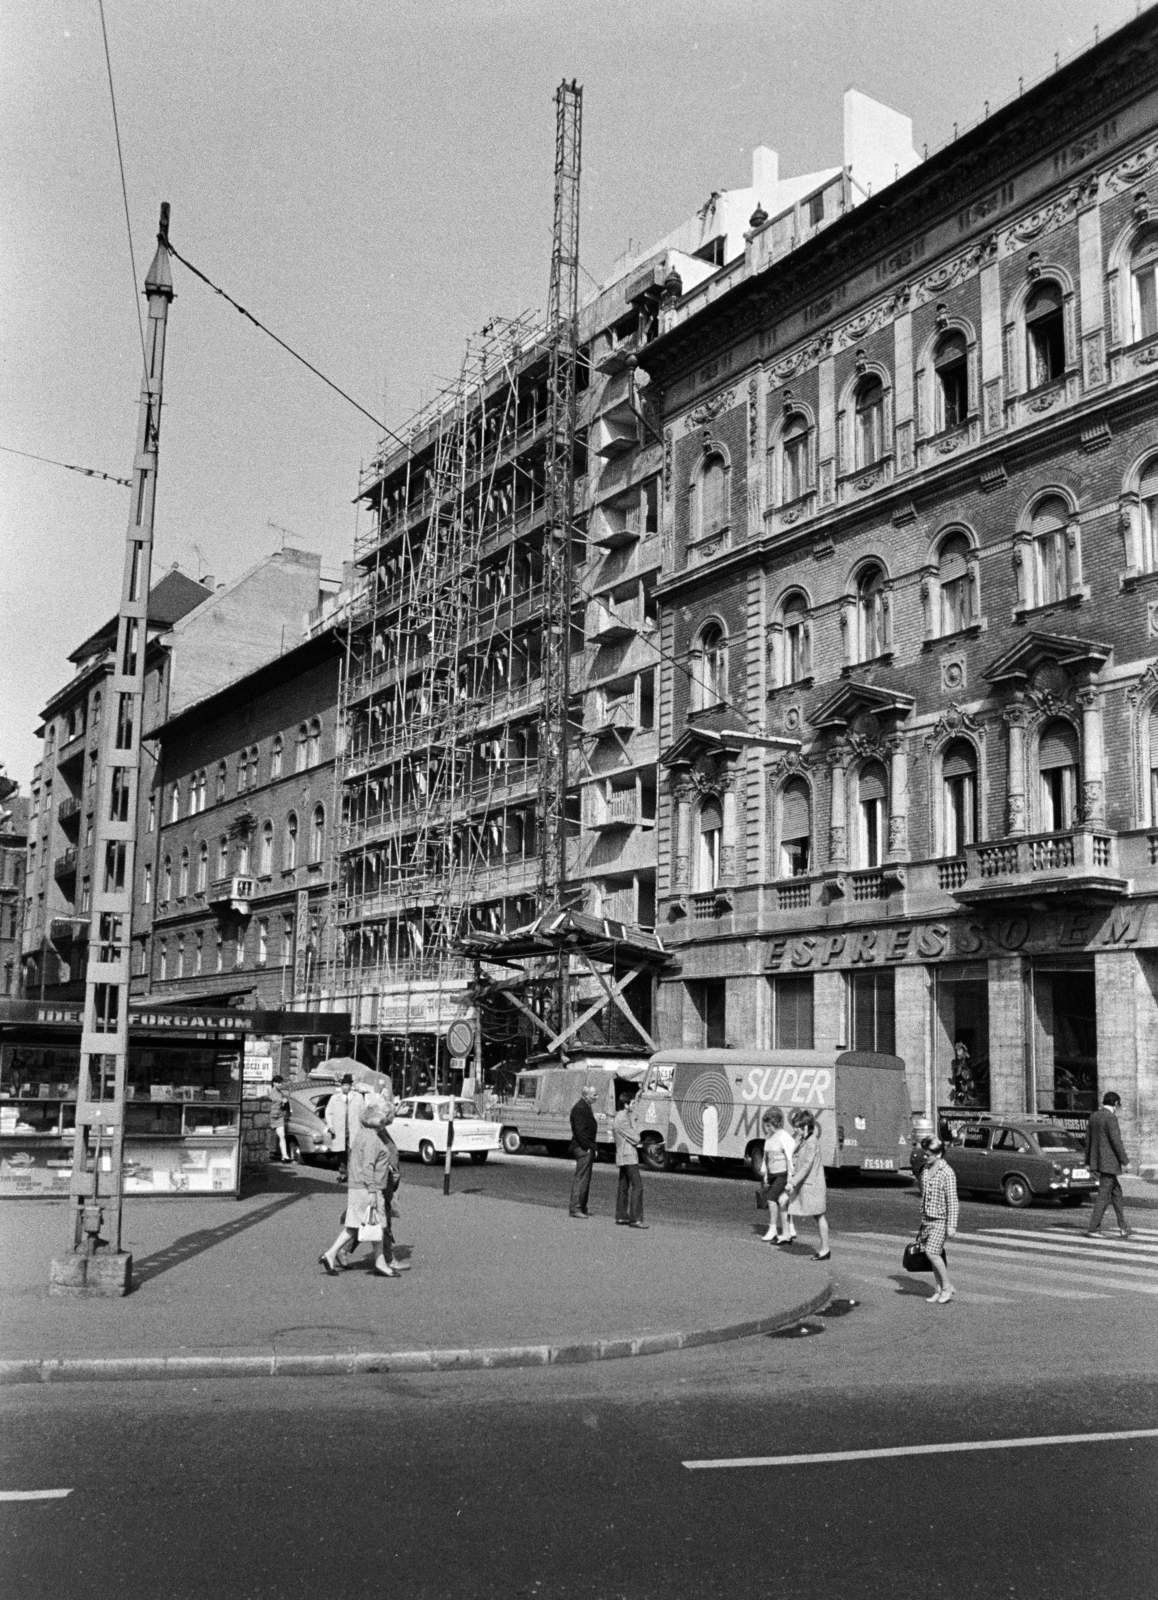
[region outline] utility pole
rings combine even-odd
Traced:
[[[556,93],[556,140],[552,253],[547,315],[549,346],[548,432],[546,450],[545,605],[542,678],[543,684],[538,807],[539,913],[561,903],[567,874],[571,622],[573,603],[573,537],[578,345],[578,303],[582,88],[574,81],[562,83]],[[559,1031],[564,1024],[570,959],[562,952],[556,962],[554,1007]]]
[[[131,1288],[131,1256],[121,1251],[124,1123],[128,1056],[131,931],[155,497],[167,315],[173,292],[168,242],[169,203],[162,203],[155,256],[145,280],[148,322],[116,647],[108,689],[109,713],[102,721],[93,851],[93,888],[70,1198],[69,1235],[66,1252],[51,1263],[50,1294],[122,1296]]]

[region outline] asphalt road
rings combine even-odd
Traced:
[[[0,1391],[0,1587],[6,1600],[177,1600],[389,1596],[407,1600],[681,1600],[685,1597],[891,1597],[911,1589],[939,1597],[1152,1600],[1158,1563],[1158,1437],[997,1448],[994,1442],[1158,1428],[1158,1228],[1090,1248],[1073,1237],[1082,1213],[967,1204],[953,1267],[961,1292],[948,1308],[927,1307],[922,1286],[899,1272],[896,1243],[915,1223],[914,1199],[903,1187],[882,1180],[830,1195],[839,1315],[809,1322],[811,1330],[659,1357],[578,1367],[383,1378],[51,1386]],[[645,1176],[651,1220],[730,1229],[758,1226],[749,1182],[724,1176]],[[519,1157],[454,1170],[454,1183],[534,1204],[566,1204],[567,1163]],[[985,1447],[857,1461],[688,1469],[686,1462],[929,1445]],[[597,1168],[594,1208],[607,1217],[614,1171]],[[5,1492],[69,1489],[62,1499],[5,1501]],[[407,1163],[407,1183],[439,1183],[442,1175]]]

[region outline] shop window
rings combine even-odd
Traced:
[[[937,971],[935,977],[935,1021],[936,1093],[938,1105],[988,1109],[990,1102],[989,1066],[990,1050],[987,969],[982,964],[970,966],[947,966]]]
[[[1027,346],[1027,371],[1029,388],[1038,388],[1061,378],[1065,369],[1065,340],[1062,290],[1056,282],[1044,282],[1035,290],[1028,303],[1025,315]]]
[[[811,860],[811,840],[810,791],[804,779],[794,778],[785,785],[781,797],[780,864],[781,877],[794,877],[807,875]]]
[[[688,990],[697,1019],[701,1048],[712,1049],[722,1049],[726,1047],[726,979],[711,979],[688,983]]]
[[[951,533],[942,541],[938,556],[938,574],[941,615],[941,635],[948,635],[965,630],[973,624],[971,584],[968,562],[970,554],[969,540],[964,533]]]
[[[857,388],[855,396],[855,464],[857,469],[865,468],[879,461],[884,453],[884,388],[879,377],[872,376],[864,378]]]
[[[272,874],[273,866],[273,849],[274,833],[272,821],[266,821],[263,825],[261,839],[259,866],[259,875],[268,876]]]
[[[772,1006],[772,1049],[813,1049],[814,1043],[813,978],[811,973],[771,978],[770,983]]]
[[[869,661],[885,653],[886,647],[884,601],[884,571],[878,566],[872,565],[860,573],[857,584],[857,660]]]
[[[891,969],[851,973],[849,978],[850,990],[850,1034],[852,1050],[895,1054],[895,972]]]
[[[806,417],[796,414],[789,418],[784,429],[781,442],[781,501],[787,503],[802,497],[810,489],[809,472],[809,431]]]
[[[698,890],[706,891],[716,888],[720,881],[722,835],[723,828],[722,811],[719,801],[710,798],[701,807],[699,822],[699,844],[696,885]]]
[[[977,840],[977,757],[975,747],[968,740],[957,740],[950,744],[944,753],[942,765],[944,836],[943,855],[953,857],[962,855],[966,846]]]
[[[1031,518],[1032,590],[1031,604],[1038,606],[1053,604],[1065,598],[1069,591],[1067,527],[1070,515],[1066,502],[1057,496],[1051,496],[1038,503]]]
[[[873,868],[881,864],[886,836],[887,813],[887,776],[884,766],[878,762],[870,762],[860,771],[859,780],[860,854],[862,867]]]
[[[285,870],[293,870],[297,865],[298,831],[298,820],[296,814],[291,812],[286,820],[285,845],[283,865]]]
[[[942,431],[959,427],[966,421],[969,409],[967,344],[964,335],[959,332],[949,332],[937,344],[933,362],[936,381],[936,418],[938,431]]]
[[[196,880],[196,888],[199,893],[203,893],[207,890],[208,876],[208,842],[202,841],[199,847]]]
[[[1149,232],[1135,244],[1131,259],[1131,292],[1132,334],[1134,342],[1158,336],[1158,232]]]
[[[325,809],[320,803],[315,807],[312,818],[310,838],[310,862],[321,862],[325,852]]]
[[[1062,831],[1074,827],[1077,817],[1079,766],[1079,748],[1076,730],[1067,720],[1055,719],[1043,729],[1039,743],[1038,765],[1040,777],[1041,831],[1046,832]]]
[[[1080,965],[1046,968],[1036,964],[1033,973],[1034,1020],[1033,1025],[1033,1071],[1035,1107],[1039,1112],[1091,1112],[1098,1104],[1098,1068],[1096,990],[1093,962]]]

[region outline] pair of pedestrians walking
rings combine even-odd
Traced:
[[[649,1226],[643,1220],[643,1194],[638,1155],[640,1140],[628,1096],[620,1095],[613,1127],[618,1178],[615,1217],[616,1224],[645,1230]],[[590,1214],[588,1207],[592,1171],[597,1151],[598,1125],[593,1106],[597,1091],[594,1085],[584,1086],[570,1114],[572,1137],[570,1153],[575,1162],[569,1204],[569,1217],[588,1220]]]
[[[769,1227],[762,1239],[778,1246],[790,1245],[796,1238],[795,1217],[816,1217],[821,1248],[814,1252],[814,1260],[829,1260],[831,1254],[826,1213],[826,1187],[818,1126],[811,1112],[800,1110],[791,1114],[792,1134],[785,1128],[783,1111],[776,1106],[764,1113],[763,1126],[766,1135],[762,1163],[763,1192],[769,1208]]]
[[[376,1099],[359,1112],[357,1126],[350,1135],[347,1151],[347,1200],[342,1229],[330,1248],[319,1257],[319,1263],[331,1277],[350,1266],[350,1257],[363,1241],[374,1245],[373,1273],[393,1279],[401,1275],[393,1263],[393,1242],[391,1201],[400,1181],[400,1166],[397,1148],[388,1130],[394,1115],[393,1102]]]

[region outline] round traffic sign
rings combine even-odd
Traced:
[[[474,1042],[474,1031],[472,1026],[469,1022],[462,1020],[456,1020],[450,1024],[447,1033],[447,1045],[450,1052],[453,1056],[463,1057],[469,1054]]]

